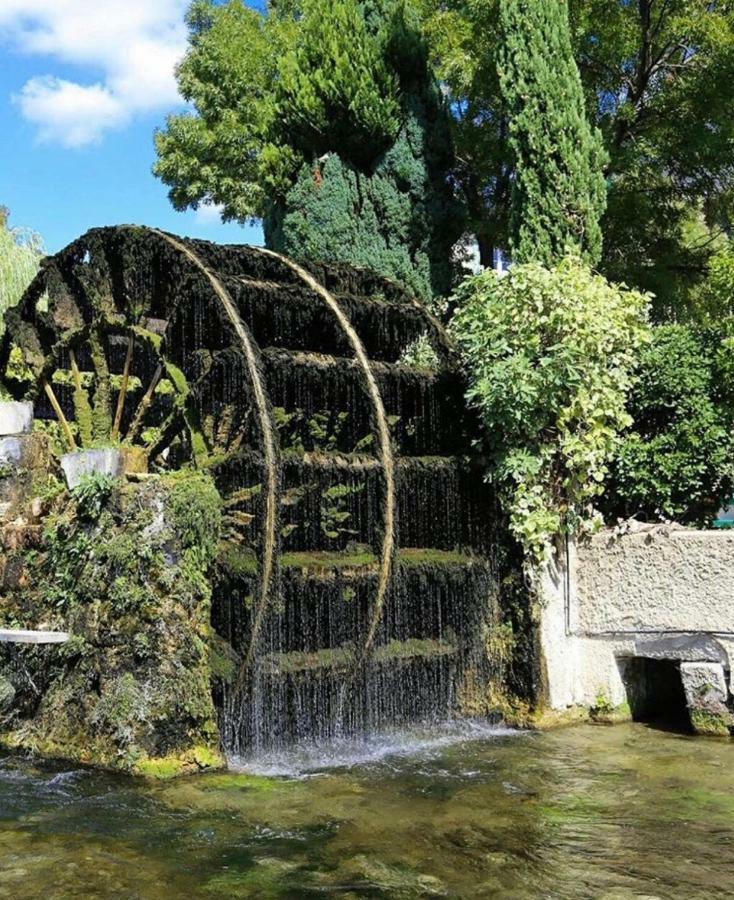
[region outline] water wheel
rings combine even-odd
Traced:
[[[150,229],[124,227],[93,230],[47,261],[17,309],[10,311],[0,353],[0,371],[17,399],[35,399],[37,417],[48,419],[67,448],[114,442],[146,454],[153,469],[194,465],[210,471],[226,504],[226,524],[213,599],[212,624],[236,660],[236,678],[218,687],[225,745],[231,752],[434,716],[446,717],[459,707],[483,660],[493,586],[491,497],[467,454],[475,434],[463,403],[464,386],[441,326],[401,287],[364,270],[324,265],[301,266],[263,249],[185,240]],[[430,365],[412,351],[429,348]]]

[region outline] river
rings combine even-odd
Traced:
[[[0,899],[115,898],[210,900],[214,898],[547,898],[682,898],[734,897],[734,745],[728,740],[694,738],[635,724],[612,727],[581,725],[546,733],[519,733],[467,725],[421,734],[384,736],[361,745],[342,746],[267,759],[236,761],[239,771],[161,783],[141,782],[89,769],[10,756],[0,756]]]

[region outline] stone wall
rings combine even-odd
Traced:
[[[731,693],[732,663],[734,656],[734,531],[696,531],[673,527],[641,528],[624,534],[609,529],[578,545],[564,546],[541,576],[540,638],[546,705],[553,709],[604,704],[614,708],[627,702],[626,666],[629,659],[674,660],[692,685],[713,666],[717,670],[711,686],[727,683]],[[726,687],[706,694],[705,712],[715,709],[722,713],[728,698]]]
[[[702,531],[682,529],[658,529],[616,536],[607,531],[595,536],[578,550],[576,627],[581,634],[592,635],[623,631],[656,630],[666,631],[734,633],[734,530]]]

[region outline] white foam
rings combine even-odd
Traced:
[[[461,720],[402,730],[391,730],[360,738],[339,739],[328,742],[302,744],[281,750],[257,753],[250,756],[229,758],[228,765],[231,771],[268,776],[309,777],[335,769],[374,764],[391,758],[424,757],[430,756],[449,746],[463,742],[496,740],[500,738],[520,736],[526,732],[473,720]]]

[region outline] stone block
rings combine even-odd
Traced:
[[[8,436],[26,434],[32,432],[33,422],[33,404],[29,402],[4,401],[0,403],[0,436]]]
[[[60,463],[65,476],[68,488],[72,489],[78,485],[84,477],[93,473],[99,473],[119,478],[128,473],[139,473],[147,471],[147,458],[144,452],[138,448],[104,448],[77,451],[62,456]]]
[[[44,476],[50,469],[50,455],[48,438],[45,434],[36,433],[16,436],[0,437],[0,522],[7,521],[25,515],[37,480],[43,480]]]
[[[25,453],[25,442],[23,437],[17,436],[5,436],[0,439],[0,467],[4,470],[9,470],[18,468],[22,465]]]
[[[697,734],[718,735],[726,736],[734,726],[734,718],[728,706],[728,693],[723,666],[719,663],[709,662],[682,662],[680,666],[681,679],[684,690],[692,727]]]

